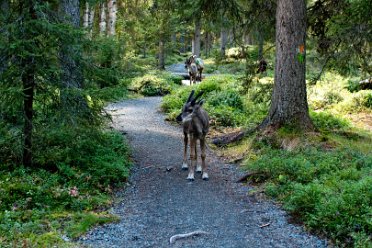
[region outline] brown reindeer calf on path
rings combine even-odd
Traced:
[[[195,166],[197,172],[202,172],[202,180],[208,180],[208,176],[206,162],[205,164],[206,152],[205,154],[206,146],[205,139],[209,129],[209,117],[206,111],[202,107],[204,100],[199,100],[197,103],[196,101],[203,93],[202,91],[197,94],[193,99],[194,91],[193,89],[189,96],[187,102],[184,104],[181,115],[177,116],[177,121],[182,121],[183,126],[184,140],[184,153],[183,160],[182,169],[189,169],[187,180],[194,181],[194,176]],[[197,164],[197,140],[201,141],[200,142],[201,156],[202,164]],[[190,138],[190,157],[191,163],[188,167],[187,160],[187,152],[188,138]]]

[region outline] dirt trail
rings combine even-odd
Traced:
[[[128,248],[157,247],[221,247],[225,248],[234,247],[238,248],[251,247],[326,247],[326,242],[308,234],[302,228],[287,223],[286,214],[271,202],[258,200],[247,195],[252,188],[234,182],[241,174],[235,165],[222,164],[209,150],[207,157],[207,162],[210,167],[210,181],[202,181],[199,173],[193,183],[186,180],[187,172],[181,170],[182,158],[182,132],[180,127],[171,126],[164,121],[164,117],[159,111],[161,98],[153,97],[125,101],[109,105],[108,110],[113,114],[114,128],[126,133],[133,150],[133,155],[135,163],[128,186],[117,193],[118,201],[112,211],[120,217],[120,222],[99,227],[91,231],[78,241],[93,247],[124,247]],[[169,242],[170,237],[176,234],[192,232],[197,230],[202,230],[210,234],[178,240],[171,246]],[[268,223],[271,225],[260,228],[260,226]]]

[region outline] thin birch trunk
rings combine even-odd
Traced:
[[[116,34],[116,30],[115,28],[116,24],[117,12],[117,1],[115,0],[109,0],[108,3],[108,35],[113,36]]]
[[[89,9],[89,21],[88,25],[90,38],[92,38],[93,32],[94,20],[95,10],[95,6],[91,6]]]
[[[85,6],[83,18],[83,27],[87,29],[89,26],[89,3],[87,2],[86,1]]]
[[[100,3],[100,20],[99,25],[100,35],[105,35],[106,31],[106,24],[107,26],[106,19],[106,4],[104,1]]]

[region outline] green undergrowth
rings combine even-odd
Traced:
[[[163,71],[153,70],[141,76],[136,77],[132,79],[129,89],[145,96],[161,96],[166,95],[170,93],[179,87],[182,83],[182,77],[172,75],[172,74]]]
[[[205,99],[205,108],[209,113],[211,125],[216,127],[220,126],[225,127],[230,127],[249,126],[256,125],[266,114],[268,105],[268,101],[263,101],[256,96],[261,93],[254,86],[248,94],[242,94],[243,88],[238,77],[230,75],[218,75],[205,78],[202,83],[189,87],[182,87],[176,90],[169,95],[165,96],[161,105],[162,109],[167,115],[168,120],[175,121],[176,117],[180,112],[184,103],[193,88],[197,94],[200,90],[204,92],[202,98]]]
[[[256,142],[249,157],[244,163],[247,169],[256,173],[251,180],[261,183],[265,182],[265,189],[267,194],[277,199],[292,216],[294,221],[298,223],[304,223],[307,229],[315,233],[329,238],[339,246],[369,247],[372,245],[370,235],[372,230],[372,155],[367,144],[372,142],[371,136],[361,136],[351,133],[341,133],[324,134],[309,138],[302,137],[300,142],[296,141],[297,135],[291,137],[287,134],[281,138],[279,144],[272,145],[272,140],[268,141],[264,138]],[[307,141],[313,144],[305,145]]]
[[[112,188],[125,182],[129,172],[129,149],[121,134],[111,131],[90,130],[85,128],[75,128],[62,125],[58,127],[49,128],[39,131],[39,136],[35,139],[34,168],[25,168],[16,163],[0,163],[0,247],[73,247],[70,241],[84,233],[94,226],[118,220],[117,218],[105,211],[112,202]],[[4,143],[0,147],[5,147]]]
[[[372,136],[370,129],[372,123],[371,114],[371,90],[349,90],[350,79],[328,70],[315,85],[310,79],[317,73],[309,73],[307,86],[310,115],[316,132],[304,133],[288,125],[274,132],[252,134],[240,141],[220,148],[214,147],[218,154],[232,161],[243,161],[244,168],[253,173],[249,180],[264,187],[267,194],[277,200],[291,214],[293,221],[304,224],[306,229],[327,238],[338,247],[372,247],[372,156],[371,152]],[[242,73],[242,62],[225,62],[217,66],[212,59],[206,59],[206,67],[212,72],[221,74],[207,77],[201,84],[189,87],[181,87],[163,98],[162,109],[167,115],[167,119],[174,122],[192,89],[199,93],[203,89],[204,107],[210,115],[212,129],[211,136],[232,132],[238,129],[250,129],[255,127],[265,118],[270,105],[273,83],[272,70],[263,75],[257,75],[246,85]],[[225,74],[230,72],[230,67],[236,66],[237,75]],[[360,116],[364,117],[359,123],[355,122]]]

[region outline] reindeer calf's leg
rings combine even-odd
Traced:
[[[184,133],[184,152],[183,159],[182,170],[186,170],[188,169],[187,158],[187,151],[188,141],[188,137],[187,133]]]
[[[197,162],[197,141],[196,139],[195,150],[196,165],[196,171],[197,173],[201,173],[202,172],[202,168],[201,164]]]
[[[196,144],[195,139],[192,135],[190,138],[190,153],[191,165],[190,163],[189,171],[187,179],[191,181],[195,180],[194,179],[194,174],[195,166],[196,162],[195,149]]]
[[[208,180],[209,178],[207,171],[207,167],[205,161],[206,156],[205,149],[206,151],[205,139],[203,138],[204,139],[200,139],[201,154],[202,164],[202,179],[204,180]]]

